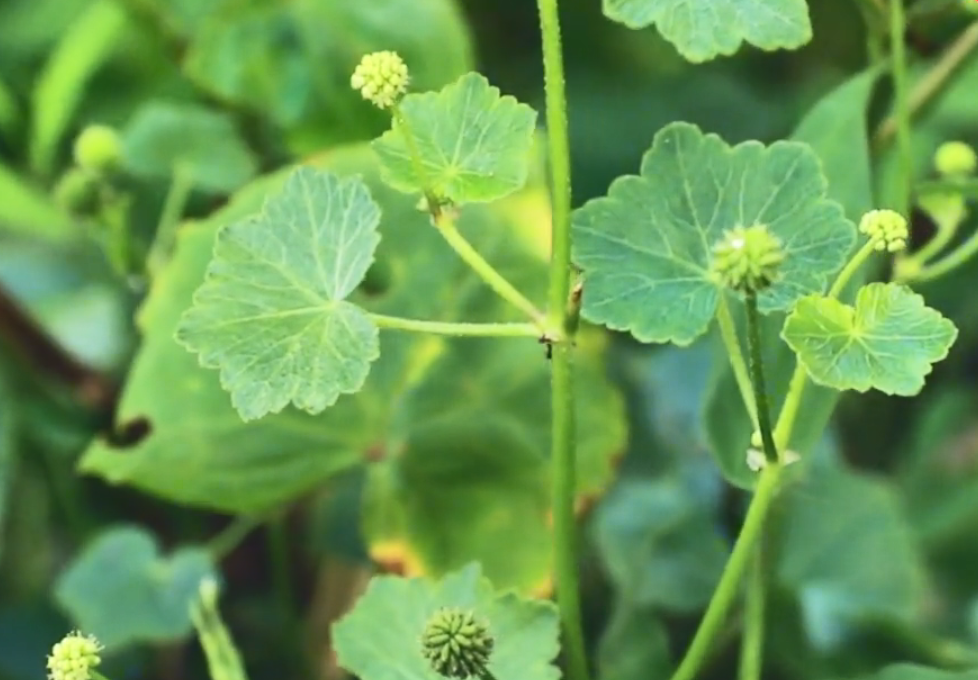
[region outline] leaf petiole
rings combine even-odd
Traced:
[[[768,464],[778,463],[779,459],[772,432],[766,384],[763,369],[763,364],[760,337],[760,317],[757,306],[757,296],[756,291],[748,290],[745,295],[746,299],[748,349],[750,359],[751,381],[756,406],[758,427],[762,440],[764,453]]]
[[[717,310],[717,319],[723,343],[726,350],[739,392],[746,409],[750,417],[754,429],[758,430],[758,422],[756,405],[752,390],[750,375],[738,338],[735,324],[726,295],[721,293],[720,301]]]
[[[538,326],[528,323],[471,323],[441,322],[409,319],[371,313],[370,318],[379,328],[416,332],[459,337],[530,337],[537,338],[541,337],[541,332]],[[554,341],[549,336],[547,340]]]

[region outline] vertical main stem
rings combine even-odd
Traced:
[[[764,633],[765,588],[762,551],[763,541],[759,541],[749,568],[744,613],[744,627],[741,647],[737,680],[760,680],[762,668]]]
[[[553,205],[552,246],[548,302],[548,324],[560,330],[564,340],[554,348],[552,359],[552,491],[557,599],[560,611],[569,680],[588,680],[589,675],[582,628],[577,568],[575,507],[576,485],[575,418],[573,352],[577,310],[570,300],[571,260],[571,191],[570,158],[564,69],[558,8],[558,0],[538,0],[543,50],[546,97],[546,113]]]
[[[892,72],[895,100],[895,113],[900,179],[898,204],[895,209],[905,215],[910,213],[910,190],[913,179],[913,154],[910,123],[911,113],[909,102],[905,37],[906,29],[906,20],[903,0],[890,0],[890,29]]]

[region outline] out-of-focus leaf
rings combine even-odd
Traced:
[[[804,145],[781,141],[767,148],[754,141],[731,147],[715,135],[705,135],[693,125],[678,122],[659,132],[643,160],[640,176],[621,177],[612,184],[607,197],[592,200],[574,213],[574,261],[584,272],[583,316],[593,322],[628,331],[641,342],[670,342],[685,346],[704,333],[714,317],[723,288],[710,271],[712,248],[730,228],[763,224],[781,240],[786,256],[781,278],[759,297],[762,313],[786,309],[807,292],[823,292],[828,277],[841,267],[854,239],[854,230],[837,204],[825,199],[826,183],[814,153]]]
[[[183,638],[191,632],[190,605],[196,597],[201,579],[214,576],[214,568],[209,553],[199,548],[182,548],[166,557],[161,556],[152,535],[138,527],[116,527],[105,531],[84,549],[58,581],[55,592],[56,600],[70,615],[80,629],[95,636],[107,647],[120,647],[140,642],[166,642]]]
[[[558,680],[560,672],[553,662],[559,650],[559,624],[556,608],[549,602],[523,600],[512,593],[498,594],[477,565],[470,565],[436,583],[418,578],[381,577],[372,579],[369,587],[354,609],[333,627],[333,637],[339,665],[364,680],[439,680],[440,676],[420,652],[420,640],[429,618],[441,608],[458,608],[472,613],[489,628],[494,644],[488,671],[496,678],[520,677],[529,680]]]
[[[21,114],[12,90],[8,84],[0,76],[0,135],[12,135],[19,122]]]
[[[89,5],[85,12],[61,39],[56,49],[49,58],[34,88],[32,95],[32,107],[34,114],[30,151],[32,169],[42,175],[48,175],[52,170],[62,137],[81,101],[89,79],[112,53],[124,32],[126,21],[124,9],[112,0],[97,0]]]
[[[953,671],[911,664],[895,664],[884,668],[875,674],[865,676],[860,680],[978,680],[978,670],[960,671]]]
[[[72,233],[72,222],[62,213],[44,193],[16,175],[13,171],[0,164],[0,207],[0,229],[30,236],[54,239],[68,238]]]
[[[0,565],[3,561],[5,523],[8,513],[8,493],[13,481],[15,469],[15,438],[16,414],[13,401],[4,380],[4,376],[0,373]]]
[[[136,174],[159,179],[169,179],[178,172],[192,179],[194,185],[200,189],[218,193],[228,193],[248,181],[256,172],[257,164],[251,152],[241,139],[231,120],[226,115],[198,106],[157,101],[146,104],[129,123],[123,137],[127,167]]]
[[[702,62],[722,55],[729,56],[736,52],[744,41],[766,50],[798,48],[811,40],[812,32],[805,0],[603,0],[604,13],[610,18],[637,30],[654,24],[665,38],[674,44],[685,58],[693,62]]]
[[[599,642],[597,654],[598,677],[602,680],[645,680],[651,677],[662,678],[668,676],[671,668],[667,632],[655,610],[650,607],[640,608],[622,598],[613,607],[612,617]]]
[[[202,366],[220,369],[222,385],[231,393],[232,402],[245,421],[280,412],[289,404],[314,415],[333,405],[341,395],[357,392],[363,385],[371,364],[379,355],[378,330],[365,311],[345,300],[364,279],[379,241],[380,210],[365,184],[356,177],[341,179],[331,173],[301,167],[292,174],[280,193],[271,195],[260,214],[222,229],[218,234],[214,260],[209,265],[204,284],[194,293],[194,306],[183,315],[176,338],[200,357]]]
[[[885,482],[845,470],[833,464],[813,467],[803,479],[784,491],[771,544],[776,556],[777,581],[798,599],[809,640],[818,649],[831,650],[846,640],[854,628],[868,620],[890,617],[904,621],[910,621],[919,613],[924,593],[925,567],[894,489]],[[880,569],[880,559],[885,559],[886,569]]]
[[[912,396],[921,390],[933,364],[945,358],[958,333],[953,323],[925,305],[923,297],[898,284],[873,283],[860,289],[853,307],[834,299],[812,296],[801,299],[786,320],[783,335],[805,367],[814,382],[837,389],[852,389],[862,392],[875,388],[887,394]]]

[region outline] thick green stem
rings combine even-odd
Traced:
[[[722,340],[724,344],[741,398],[750,417],[755,430],[758,429],[757,409],[752,389],[750,376],[737,335],[736,327],[726,295],[721,295],[717,313],[717,318]]]
[[[418,320],[375,314],[369,315],[378,328],[460,337],[540,337],[542,332],[537,325],[528,323],[489,323],[441,322]]]
[[[739,663],[738,680],[760,680],[763,656],[765,599],[765,586],[763,566],[763,541],[759,541],[749,568],[745,601],[743,633]]]
[[[742,529],[701,623],[685,656],[671,680],[693,680],[707,658],[713,644],[740,589],[740,584],[746,568],[754,553],[754,549],[761,535],[765,520],[775,495],[783,466],[778,463],[770,463],[762,470]]]
[[[570,215],[572,202],[566,92],[558,4],[558,0],[538,0],[543,50],[548,148],[553,200],[552,248],[548,302],[548,323],[567,337],[565,342],[556,347],[552,356],[552,508],[554,523],[557,598],[561,617],[569,680],[588,680],[589,674],[582,630],[577,570],[575,505],[576,489],[575,412],[573,358],[573,337],[576,331],[579,297],[571,295],[571,234]]]
[[[789,384],[789,388],[774,430],[775,447],[782,452],[787,449],[793,429],[799,413],[807,381],[807,369],[798,361]]]
[[[913,153],[911,135],[911,112],[908,96],[907,60],[905,43],[906,23],[904,0],[890,0],[890,26],[892,77],[894,87],[896,131],[900,170],[899,197],[896,208],[901,214],[908,215],[911,206],[910,199],[911,184],[913,179]]]
[[[153,243],[147,258],[147,270],[151,277],[155,278],[171,256],[176,238],[176,232],[179,225],[193,186],[193,174],[186,170],[176,166],[173,172],[171,183],[164,202]]]
[[[761,436],[765,458],[769,464],[776,463],[779,459],[772,432],[771,420],[766,385],[763,368],[763,361],[760,334],[760,317],[757,307],[757,296],[755,291],[747,291],[746,296],[747,326],[748,345],[750,360],[751,378],[756,406],[758,427]]]

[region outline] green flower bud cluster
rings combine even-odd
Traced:
[[[93,636],[85,636],[75,630],[53,646],[47,661],[48,680],[90,680],[93,669],[100,665],[101,661],[100,653],[103,648]]]
[[[884,209],[870,211],[862,217],[858,230],[869,237],[876,250],[880,251],[897,252],[906,248],[909,232],[907,220],[900,214],[891,210]]]
[[[105,199],[105,194],[112,189],[112,182],[122,170],[125,165],[121,140],[114,129],[103,125],[90,125],[79,134],[75,141],[73,151],[75,166],[69,169],[60,179],[54,190],[54,196],[57,203],[70,213],[81,216],[93,215],[98,212]]]
[[[766,225],[755,225],[747,228],[740,226],[725,232],[723,239],[714,246],[712,268],[713,274],[722,285],[738,291],[761,291],[778,279],[779,269],[785,258],[785,254],[780,240],[768,231]]]
[[[407,66],[403,60],[395,51],[381,51],[364,56],[351,77],[351,87],[359,91],[364,99],[383,109],[392,107],[406,93],[410,78]]]
[[[956,141],[944,142],[938,149],[934,157],[934,164],[937,171],[944,176],[965,176],[974,174],[978,166],[978,156],[972,147],[964,142]],[[977,7],[978,3],[974,3]]]
[[[83,130],[76,139],[74,145],[74,159],[78,167],[97,175],[109,175],[118,171],[123,166],[123,152],[121,140],[114,129],[103,125],[90,125]]]
[[[487,626],[477,620],[472,612],[453,608],[442,608],[432,615],[427,623],[422,636],[422,653],[436,672],[443,676],[460,680],[467,678],[480,678],[487,675],[489,660],[495,644]]]

